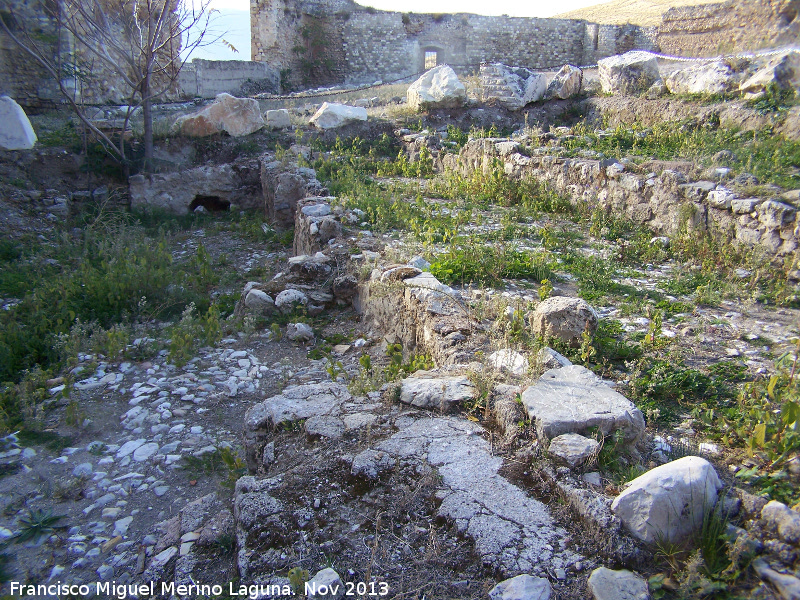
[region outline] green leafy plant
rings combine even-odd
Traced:
[[[45,538],[50,536],[56,528],[56,524],[65,517],[62,515],[53,515],[51,511],[39,509],[30,509],[27,517],[22,517],[19,522],[20,530],[13,538],[15,542],[20,543],[30,542],[34,544],[39,544]]]
[[[552,284],[549,279],[544,279],[540,281],[540,286],[538,290],[538,295],[540,300],[543,301],[551,296],[554,288]]]
[[[303,593],[305,588],[305,584],[309,581],[310,577],[308,570],[298,567],[294,567],[289,570],[287,574],[292,590],[295,594]]]

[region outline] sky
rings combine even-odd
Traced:
[[[608,0],[527,0],[494,0],[490,3],[476,0],[387,0],[360,0],[359,4],[389,11],[408,12],[444,13],[461,12],[489,15],[504,15],[523,17],[548,17],[575,9],[602,3]],[[226,44],[221,41],[194,51],[191,57],[215,60],[250,60],[249,0],[211,0],[211,7],[217,10],[214,14],[213,37],[221,35]],[[235,47],[238,52],[233,52],[229,46]]]

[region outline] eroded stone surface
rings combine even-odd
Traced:
[[[37,140],[37,137],[24,110],[10,96],[0,96],[0,148],[7,150],[23,150],[33,148]]]
[[[639,51],[631,51],[621,55],[617,55],[607,58],[598,61],[599,76],[603,92],[615,94],[633,94],[647,89],[660,78],[657,58],[651,53]]]
[[[531,320],[532,327],[534,334],[544,337],[555,337],[568,344],[575,346],[580,345],[584,331],[592,336],[597,329],[598,317],[594,309],[586,302],[579,298],[572,298],[561,296],[555,296],[545,300],[537,306]]]
[[[604,567],[600,567],[592,572],[587,583],[595,600],[649,600],[650,596],[647,582],[640,576],[628,570],[615,571]]]
[[[560,435],[554,438],[551,442],[548,451],[550,454],[565,461],[571,467],[575,467],[579,466],[596,453],[599,446],[598,441],[576,434],[570,433]]]
[[[634,536],[650,544],[660,539],[679,543],[698,531],[702,524],[706,512],[716,504],[718,491],[723,485],[711,464],[701,457],[689,456],[658,467],[633,480],[630,484],[612,503],[612,510]]]
[[[452,406],[472,399],[477,391],[467,376],[429,378],[422,376],[413,376],[403,380],[401,386],[400,401],[417,407],[438,410],[445,412],[449,410]]]
[[[257,100],[250,98],[238,98],[226,93],[218,95],[212,104],[192,114],[180,117],[175,121],[174,129],[184,135],[194,137],[203,137],[213,135],[223,131],[234,137],[244,136],[263,128],[265,124]]]
[[[565,548],[566,532],[555,523],[544,504],[530,497],[521,489],[499,475],[502,459],[492,455],[489,443],[480,435],[482,427],[459,418],[438,417],[416,420],[374,448],[403,461],[418,461],[426,458],[428,463],[437,468],[446,490],[441,493],[442,501],[438,511],[440,515],[454,520],[459,530],[472,538],[484,562],[508,575],[527,573],[544,575],[548,568],[565,568],[581,557]]]
[[[527,388],[522,394],[522,401],[530,418],[534,420],[538,435],[549,440],[564,433],[583,433],[596,426],[604,436],[620,429],[627,443],[634,444],[642,435],[645,425],[642,412],[623,396],[609,387],[605,382],[583,366],[573,365],[545,372],[537,383]]]
[[[408,106],[414,110],[425,109],[431,107],[447,107],[460,106],[466,99],[466,90],[451,67],[444,65],[440,65],[428,71],[410,85],[407,92]]]
[[[541,577],[534,577],[524,574],[506,580],[497,584],[489,593],[490,600],[548,600],[551,598],[552,588],[548,580]]]
[[[310,124],[320,129],[326,130],[340,127],[346,124],[356,121],[366,121],[367,117],[367,112],[365,108],[348,106],[341,104],[325,102],[310,120]]]

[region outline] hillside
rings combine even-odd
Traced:
[[[714,3],[719,0],[615,0],[611,2],[603,3],[555,15],[554,18],[584,19],[588,21],[604,24],[617,24],[630,23],[645,26],[658,25],[664,12],[672,7],[697,5]]]

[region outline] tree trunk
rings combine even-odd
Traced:
[[[144,171],[150,171],[152,167],[154,150],[152,112],[152,101],[149,92],[149,73],[145,78],[142,85],[142,95],[143,101],[142,108],[143,112],[144,144],[145,148]]]

